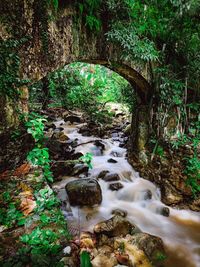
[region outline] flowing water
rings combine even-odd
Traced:
[[[140,177],[138,173],[134,171],[130,164],[126,160],[126,149],[119,147],[119,142],[113,140],[112,138],[108,139],[102,139],[102,143],[106,146],[102,154],[100,150],[92,142],[86,143],[90,141],[98,139],[92,136],[85,137],[78,133],[78,129],[83,125],[80,124],[75,126],[64,124],[64,121],[60,121],[55,124],[58,125],[63,124],[64,130],[68,137],[73,140],[77,139],[79,144],[88,143],[81,145],[76,148],[76,152],[81,152],[85,154],[87,151],[94,154],[92,162],[93,168],[90,172],[89,177],[96,177],[103,170],[108,170],[112,173],[118,173],[121,179],[120,183],[123,184],[123,188],[118,191],[112,191],[108,189],[109,183],[99,179],[99,182],[102,190],[103,200],[100,206],[91,208],[86,207],[81,209],[73,207],[72,210],[74,217],[80,220],[81,230],[92,230],[94,225],[98,222],[110,218],[112,210],[118,208],[128,212],[127,219],[137,225],[143,231],[161,237],[165,244],[168,257],[166,267],[200,267],[200,217],[198,213],[187,210],[179,210],[170,208],[170,216],[166,217],[161,214],[162,208],[166,206],[161,202],[159,189],[152,183]],[[67,177],[60,182],[53,185],[58,189],[61,199],[65,199],[66,195],[64,186],[70,181],[78,178],[72,177]],[[111,158],[117,160],[117,163],[108,163],[107,160]],[[146,196],[150,189],[152,195],[151,200]]]

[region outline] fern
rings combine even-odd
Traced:
[[[107,39],[111,41],[116,43],[120,45],[123,50],[123,54],[126,59],[132,59],[140,61],[148,62],[149,61],[154,61],[158,59],[158,52],[155,47],[154,43],[152,42],[148,39],[146,37],[142,38],[138,36],[134,27],[126,25],[123,25],[119,23],[115,23],[117,24],[113,24],[112,28],[107,34]]]

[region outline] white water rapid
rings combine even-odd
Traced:
[[[102,139],[101,142],[106,146],[102,156],[97,147],[92,142],[84,145],[80,145],[76,148],[76,152],[81,152],[85,154],[87,151],[94,154],[92,162],[93,167],[89,174],[89,177],[96,177],[102,170],[107,170],[111,173],[118,173],[121,179],[120,183],[123,184],[123,188],[118,191],[112,191],[108,188],[110,183],[99,179],[99,183],[102,190],[103,200],[100,206],[92,208],[87,207],[79,209],[72,206],[72,211],[75,218],[80,219],[81,230],[92,230],[94,225],[98,222],[110,218],[112,210],[117,208],[127,211],[127,219],[137,225],[143,231],[161,237],[165,244],[168,254],[168,258],[166,267],[200,267],[200,218],[198,213],[187,210],[179,210],[171,208],[169,217],[161,216],[161,209],[166,206],[160,200],[160,191],[154,184],[140,177],[138,173],[134,171],[130,164],[126,160],[126,149],[119,147],[119,142],[114,141],[112,139]],[[73,140],[77,139],[79,144],[85,143],[100,138],[92,137],[85,137],[78,133],[78,129],[83,125],[68,125],[63,121],[59,121],[55,123],[57,127],[61,124],[69,138]],[[78,178],[72,177],[66,177],[60,182],[53,185],[60,194],[63,200],[65,197],[65,185],[70,181]],[[111,158],[115,159],[118,163],[108,163],[107,160]],[[150,199],[145,195],[151,190],[152,197]]]

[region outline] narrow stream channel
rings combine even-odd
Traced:
[[[126,149],[119,147],[119,142],[111,139],[102,139],[102,143],[106,146],[102,154],[92,142],[84,145],[80,145],[76,148],[76,152],[81,152],[85,154],[87,151],[94,154],[92,162],[93,168],[89,173],[89,177],[97,177],[100,172],[104,170],[119,174],[123,188],[118,191],[112,191],[108,188],[110,183],[99,179],[99,183],[102,190],[103,200],[100,206],[92,208],[87,207],[79,209],[75,207],[72,207],[73,216],[78,220],[80,220],[81,230],[92,230],[95,224],[100,221],[110,218],[112,210],[118,208],[128,212],[128,220],[136,224],[142,231],[161,237],[165,244],[169,256],[165,267],[200,267],[200,218],[198,213],[187,210],[179,210],[171,208],[169,217],[161,215],[162,210],[165,205],[161,202],[159,189],[152,183],[140,177],[134,170],[128,162],[126,158]],[[55,123],[58,128],[61,123],[68,137],[73,140],[77,138],[79,144],[98,139],[100,139],[92,136],[86,137],[78,133],[79,128],[83,125],[68,125],[63,121],[59,121]],[[59,196],[62,200],[66,198],[66,193],[64,188],[67,183],[72,180],[77,179],[77,177],[65,177],[62,181],[54,184],[54,188],[59,192]],[[107,160],[111,158],[115,159],[118,163],[108,163]],[[147,198],[147,192],[151,192],[151,197]]]

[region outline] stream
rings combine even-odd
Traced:
[[[168,257],[165,267],[200,267],[200,218],[198,213],[187,210],[180,210],[169,207],[170,213],[168,217],[162,215],[162,211],[165,206],[161,201],[160,191],[153,183],[140,177],[134,170],[128,162],[126,158],[127,150],[118,146],[120,142],[115,140],[117,138],[101,139],[101,142],[106,146],[102,154],[101,150],[91,142],[100,139],[93,136],[88,137],[81,135],[78,131],[84,124],[70,125],[61,120],[54,123],[58,128],[61,124],[69,138],[73,140],[77,139],[80,145],[76,147],[76,152],[80,152],[84,154],[88,152],[93,154],[92,164],[93,168],[89,172],[89,177],[95,178],[102,170],[107,170],[111,173],[117,173],[120,177],[123,188],[117,191],[111,191],[109,188],[109,183],[99,179],[98,181],[101,187],[103,199],[101,205],[92,208],[88,207],[81,208],[71,207],[73,215],[79,222],[81,227],[81,231],[87,230],[92,231],[95,224],[101,221],[111,218],[112,210],[117,208],[128,212],[127,219],[137,225],[143,231],[162,238],[165,245]],[[66,200],[66,196],[65,185],[70,181],[77,179],[77,177],[69,177],[65,176],[63,180],[54,184],[54,190],[55,188],[61,200]],[[117,163],[108,163],[107,160],[111,158],[115,159]],[[147,192],[150,192],[151,197],[147,197]]]

